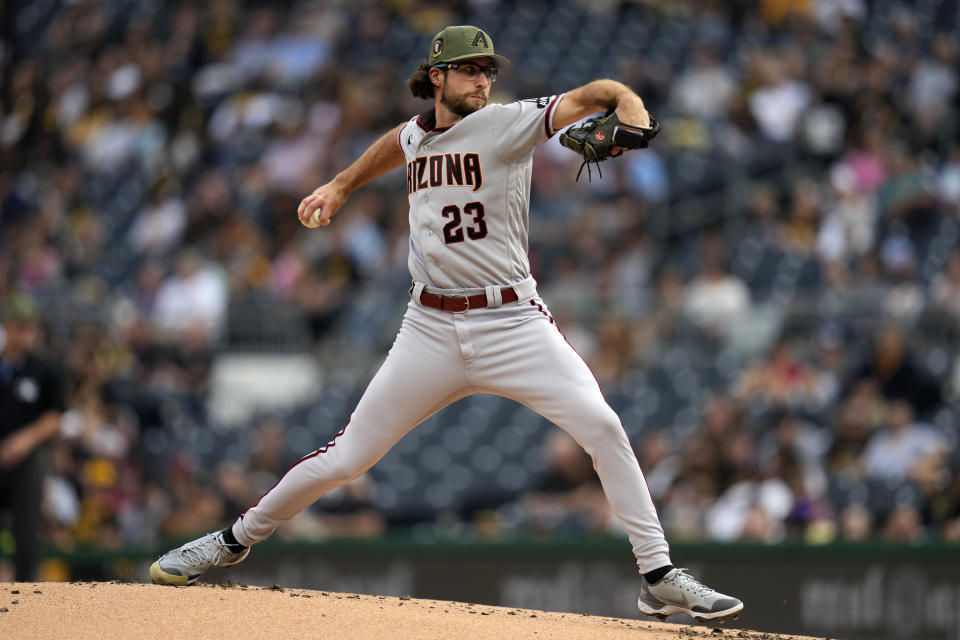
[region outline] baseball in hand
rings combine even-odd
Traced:
[[[320,219],[322,212],[322,208],[318,207],[313,213],[310,218],[310,227],[315,228],[320,226]]]

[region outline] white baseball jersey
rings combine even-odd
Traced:
[[[508,284],[529,278],[528,242],[530,185],[533,149],[554,134],[552,117],[561,95],[504,104],[490,104],[464,118],[452,127],[436,129],[433,109],[411,119],[398,133],[398,142],[406,158],[406,183],[410,206],[410,239],[409,270],[414,280],[437,288],[452,289],[477,288],[492,284]]]
[[[406,157],[406,182],[410,203],[410,271],[415,282],[401,328],[386,359],[371,381],[345,427],[328,444],[305,456],[261,500],[234,523],[232,530],[238,542],[248,546],[268,537],[278,526],[334,488],[364,473],[410,430],[444,406],[475,393],[495,394],[521,402],[570,433],[592,458],[610,505],[629,537],[642,574],[670,564],[669,550],[643,475],[617,414],[608,406],[590,370],[558,330],[529,273],[527,253],[529,193],[533,148],[554,134],[552,115],[562,95],[502,105],[491,104],[445,129],[435,129],[432,111],[412,119],[401,129],[397,140]],[[424,287],[457,293],[484,288],[488,305],[458,314],[421,305]],[[502,285],[510,285],[517,295],[513,302],[503,302]]]

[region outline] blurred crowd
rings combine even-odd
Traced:
[[[501,102],[559,92],[598,77],[615,77],[634,87],[664,125],[656,145],[603,165],[603,179],[573,182],[579,160],[552,140],[535,153],[531,211],[531,266],[562,331],[592,367],[633,440],[669,537],[676,540],[833,540],[960,541],[959,346],[960,338],[960,104],[957,3],[866,0],[659,0],[428,3],[420,0],[164,3],[78,1],[0,2],[0,297],[26,293],[46,311],[45,352],[65,369],[69,402],[61,438],[51,449],[43,536],[54,546],[139,547],[220,527],[255,501],[297,457],[282,419],[264,413],[242,425],[229,455],[194,455],[216,425],[209,406],[212,369],[223,352],[277,346],[249,331],[287,313],[280,348],[342,349],[369,359],[366,377],[389,344],[405,302],[407,229],[402,177],[388,173],[354,196],[329,230],[307,231],[295,219],[298,200],[343,168],[382,132],[426,108],[404,86],[433,34],[447,24],[477,24],[514,63],[494,84],[493,99]],[[496,504],[446,513],[487,536],[561,531],[615,532],[588,460],[559,433],[536,443],[545,461],[535,478]],[[283,530],[288,537],[378,536],[395,518],[378,508],[376,474],[337,491]],[[346,383],[345,397],[355,399],[367,378]],[[375,312],[357,303],[362,294],[380,301]]]

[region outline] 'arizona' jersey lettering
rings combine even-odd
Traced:
[[[474,191],[479,190],[482,185],[482,174],[478,153],[457,154],[443,154],[418,157],[406,164],[408,195],[425,188],[443,186],[472,186]]]
[[[410,250],[408,264],[413,280],[439,288],[476,288],[517,282],[529,277],[528,242],[530,183],[533,149],[554,134],[552,116],[562,95],[514,102],[506,105],[490,104],[464,118],[451,127],[436,128],[433,109],[413,118],[400,130],[397,141],[406,158],[407,193],[410,205]]]

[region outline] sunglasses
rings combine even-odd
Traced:
[[[439,63],[433,66],[442,69],[452,69],[457,71],[471,79],[475,78],[482,72],[492,84],[497,79],[498,69],[493,66],[483,66],[473,63],[460,63],[453,62],[449,63]]]

